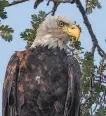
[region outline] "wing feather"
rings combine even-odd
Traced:
[[[78,116],[79,114],[80,99],[80,84],[81,72],[79,64],[77,60],[77,59],[72,56],[68,56],[67,60],[68,62],[68,76],[69,74],[68,83],[68,88],[66,101],[65,106],[64,116]]]
[[[15,109],[14,105],[16,101],[15,95],[16,87],[14,86],[16,86],[15,82],[16,84],[16,79],[18,74],[18,70],[19,60],[16,53],[14,53],[10,59],[7,67],[4,81],[3,86],[2,102],[2,116],[15,116],[16,107]]]

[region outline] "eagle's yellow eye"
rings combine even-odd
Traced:
[[[58,22],[58,26],[63,27],[64,26],[64,22],[60,21]]]

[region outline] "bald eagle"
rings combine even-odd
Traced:
[[[50,17],[45,19],[39,27],[37,31],[37,34],[35,39],[30,49],[28,49],[24,51],[19,52],[15,52],[11,57],[8,64],[7,68],[3,85],[3,89],[2,112],[2,116],[78,116],[80,101],[80,79],[81,75],[79,63],[77,61],[73,56],[68,56],[66,52],[67,48],[66,44],[70,37],[71,36],[76,38],[76,40],[79,38],[80,34],[80,29],[71,21],[70,21],[64,17],[60,16],[52,16]]]

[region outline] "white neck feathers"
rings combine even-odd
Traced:
[[[53,36],[49,34],[44,36],[43,37],[37,36],[34,41],[31,47],[31,48],[35,47],[39,45],[43,46],[47,46],[48,44],[48,48],[54,48],[59,47],[61,49],[66,49],[66,43],[63,41],[61,40],[63,39],[55,38]]]

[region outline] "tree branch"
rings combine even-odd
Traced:
[[[95,52],[96,47],[97,46],[93,44],[91,49],[91,53],[93,57]]]
[[[86,11],[85,11],[83,6],[81,2],[79,1],[81,0],[76,0],[76,4],[83,18],[85,24],[88,30],[91,37],[92,41],[95,47],[96,45],[98,52],[101,57],[105,57],[106,59],[106,54],[99,45],[98,42],[98,41],[94,33],[90,23],[87,16]]]
[[[12,6],[18,4],[23,3],[28,1],[30,0],[16,0],[18,1],[14,1],[8,4],[6,7]]]

